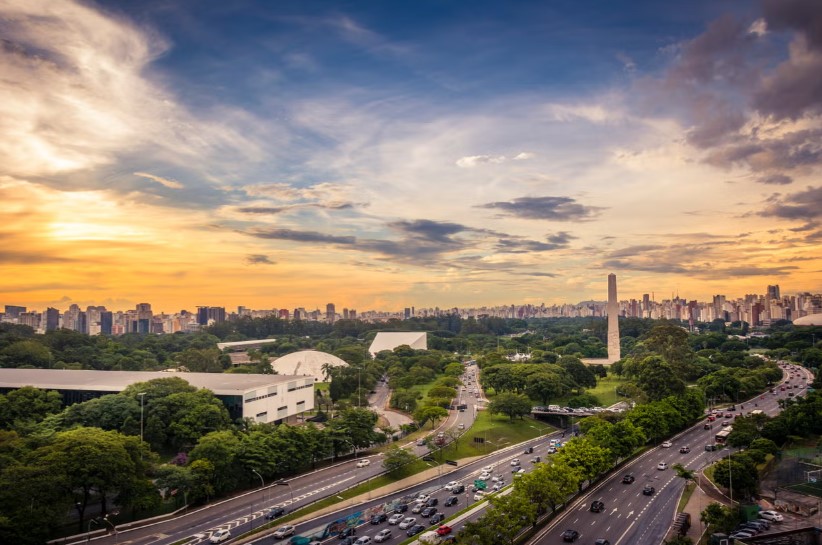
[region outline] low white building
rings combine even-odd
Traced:
[[[256,374],[118,371],[30,369],[0,369],[0,393],[5,393],[27,386],[56,391],[62,394],[64,406],[107,395],[119,393],[132,384],[162,378],[179,377],[195,387],[208,389],[225,404],[232,419],[249,418],[257,422],[279,422],[314,408],[314,378],[303,376]]]

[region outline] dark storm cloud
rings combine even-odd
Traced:
[[[275,262],[270,260],[268,256],[261,254],[251,254],[246,257],[246,262],[253,265],[258,264],[275,264]]]
[[[528,219],[555,221],[588,221],[595,218],[603,208],[584,205],[569,197],[562,197],[546,196],[544,197],[522,197],[510,201],[494,202],[478,206],[478,208],[497,210],[501,211],[505,215]]]
[[[770,174],[762,177],[756,180],[759,183],[771,185],[785,185],[790,184],[794,181],[791,177],[783,174]]]
[[[798,219],[812,221],[822,217],[822,186],[818,187],[810,187],[803,191],[785,196],[778,195],[774,196],[769,199],[770,204],[759,214],[766,217],[777,217],[787,219]]]
[[[297,242],[318,243],[329,243],[347,245],[351,245],[356,243],[356,238],[352,236],[337,236],[311,231],[299,231],[288,229],[277,229],[255,228],[244,233],[258,238],[266,239],[285,240]]]
[[[567,248],[572,240],[578,237],[576,237],[565,231],[546,236],[546,241],[539,241],[523,239],[518,237],[510,237],[502,236],[498,241],[495,248],[497,252],[510,253],[522,253],[552,251]]]
[[[822,4],[817,0],[763,0],[763,15],[769,29],[774,30],[782,30],[791,29],[796,30],[803,34],[809,45],[814,49],[822,50]]]

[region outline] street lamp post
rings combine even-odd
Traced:
[[[425,462],[424,463],[430,467],[436,467],[437,469],[437,476],[438,488],[442,488],[441,477],[441,465],[439,464],[432,465],[431,463]]]
[[[274,485],[281,486],[287,486],[289,490],[291,503],[290,504],[290,505],[292,511],[294,506],[294,501],[293,490],[289,481],[277,481]]]
[[[99,523],[95,518],[91,518],[88,523],[87,526],[87,543],[91,542],[90,541],[90,537],[91,525],[92,523],[100,525],[99,524]]]
[[[140,438],[142,444],[144,435],[144,398],[147,392],[142,392],[137,394],[140,398],[140,412],[141,416],[140,425]]]
[[[265,486],[263,478],[260,473],[255,470],[256,469],[251,469],[252,472],[260,478],[261,482],[261,490],[265,490]],[[264,493],[263,498],[266,503],[268,501],[265,496],[265,491]]]
[[[111,528],[114,533],[115,541],[115,545],[118,543],[118,534],[116,526],[108,519],[109,515],[106,515],[102,520],[106,523],[111,526]],[[115,512],[111,514],[115,516],[119,513]]]

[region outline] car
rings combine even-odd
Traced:
[[[716,416],[712,414],[713,415],[709,415],[707,419],[708,419],[709,422],[714,422],[716,420]]]
[[[454,489],[453,488],[459,485],[460,483],[457,481],[449,481],[444,487],[445,489],[450,491]]]
[[[513,466],[519,466],[520,464],[520,460],[517,458],[513,458],[515,459],[511,460],[510,464],[513,468]]]
[[[445,515],[442,513],[436,513],[430,517],[429,518],[429,525],[432,525],[437,524],[445,520]]]
[[[406,517],[403,521],[399,523],[399,528],[402,529],[407,529],[411,527],[415,524],[417,519],[413,517]]]
[[[417,503],[411,510],[412,513],[417,514],[421,513],[422,510],[426,508],[426,507],[425,503]]]
[[[370,465],[370,460],[364,459],[363,460],[359,460],[356,464],[357,469],[358,468],[361,468],[366,467]]]
[[[441,525],[436,531],[437,535],[442,536],[448,535],[452,532],[452,528],[451,527],[446,525]]]
[[[435,507],[427,507],[420,512],[421,516],[427,518],[431,516],[437,512],[437,508]]]
[[[492,483],[493,482],[497,482],[503,480],[504,480],[502,475],[496,475],[491,478]]]
[[[591,512],[595,512],[597,513],[603,511],[605,507],[603,502],[599,500],[595,500],[591,503],[590,510]]]
[[[424,504],[428,507],[432,507],[438,505],[438,503],[439,503],[437,498],[431,497],[433,498],[429,498],[427,502]]]
[[[408,504],[403,503],[405,504],[398,504],[394,510],[394,514],[399,514],[407,512],[409,508]]]
[[[425,530],[425,526],[421,525],[412,525],[407,531],[407,536],[411,537]]]
[[[498,482],[493,485],[492,490],[493,492],[497,492],[502,489],[504,485],[500,482]]]
[[[424,438],[416,440],[416,445],[419,446],[425,446],[426,444],[426,439]]]
[[[374,541],[377,543],[381,543],[392,539],[392,535],[391,530],[386,528],[377,533],[374,537]]]
[[[483,466],[482,471],[484,473],[488,473],[492,472],[495,466],[493,465],[488,465],[484,467]]]
[[[541,457],[539,456],[535,456],[529,461],[533,464],[540,463],[541,461]]]
[[[657,470],[665,470],[668,468],[668,464],[665,462],[659,462],[657,466]]]
[[[687,446],[681,446],[679,450],[680,453],[688,453],[690,452],[690,448]]]
[[[557,452],[557,448],[553,446],[552,446],[548,448],[547,453],[549,454],[553,454]]]
[[[731,423],[726,421],[724,421],[721,423],[721,427],[727,427],[731,425]]]
[[[461,423],[458,425],[458,429],[463,430],[465,429],[465,424],[463,423]]]
[[[356,535],[356,527],[345,527],[344,529],[339,532],[337,536],[339,539],[343,539],[348,537],[352,537]]]
[[[283,507],[274,507],[269,510],[265,515],[265,519],[274,519],[283,516],[286,512]]]
[[[631,474],[626,474],[622,479],[622,483],[625,484],[630,484],[634,482],[635,481],[635,477]]]
[[[459,484],[451,490],[452,494],[460,494],[464,492],[465,490],[465,486],[461,484]]]
[[[735,414],[731,412],[726,412],[724,416],[728,419],[730,418],[734,418],[735,416]]]
[[[528,446],[524,451],[525,454],[529,454],[533,453],[533,446]]]
[[[712,425],[708,423],[706,423],[703,425],[703,429],[705,430],[712,429]]]
[[[645,485],[642,492],[644,496],[645,495],[651,496],[655,493],[655,489],[653,486],[649,485]]]
[[[291,525],[285,525],[276,530],[273,534],[273,538],[282,539],[286,537],[294,534],[295,527]]]
[[[395,514],[391,516],[388,520],[388,524],[391,525],[396,525],[403,521],[405,517],[400,513],[395,513]]]
[[[758,516],[762,519],[775,522],[782,522],[784,519],[783,515],[775,511],[771,510],[763,510],[758,513]]]
[[[370,519],[370,524],[375,525],[377,525],[383,522],[387,521],[388,516],[384,513],[379,513],[372,515]]]
[[[431,496],[428,494],[419,494],[415,499],[414,501],[423,503],[428,501],[429,500]]]
[[[372,541],[371,537],[367,536],[363,536],[359,538],[354,542],[354,545],[370,545]]]
[[[479,501],[483,499],[486,495],[486,492],[479,490],[478,490],[473,497],[474,501]]]
[[[219,529],[210,536],[209,541],[211,543],[220,543],[229,539],[231,535],[230,531],[226,529]]]
[[[457,505],[460,499],[456,496],[452,496],[450,497],[449,497],[445,500],[444,505],[445,507],[449,507],[455,505]]]
[[[354,545],[354,542],[355,538],[350,536],[348,537],[343,538],[338,542],[339,544],[340,545]],[[292,541],[289,542],[290,544],[293,543],[296,545],[296,543],[302,543],[300,542],[294,542],[292,537]]]
[[[562,538],[564,542],[573,542],[578,539],[580,535],[578,531],[571,529],[567,529],[562,533]]]
[[[594,545],[610,545],[610,543],[607,539],[601,538],[597,538],[599,539],[595,540]]]
[[[766,530],[770,528],[770,523],[765,520],[753,520],[745,523],[744,522],[744,526],[752,527],[761,530]]]
[[[751,532],[740,531],[730,534],[728,537],[735,539],[741,539],[754,537],[755,534]]]
[[[666,441],[661,444],[661,447],[665,448],[669,448],[672,446],[672,442],[668,441]]]
[[[706,451],[714,451],[718,448],[716,444],[709,444],[704,446],[705,450]]]

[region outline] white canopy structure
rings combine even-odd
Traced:
[[[413,349],[427,350],[427,336],[426,332],[381,332],[377,334],[369,348],[369,351],[373,357],[382,350],[393,350],[397,347],[403,345],[407,345]]]
[[[322,368],[327,364],[330,366],[347,366],[348,364],[340,358],[324,352],[312,350],[306,350],[291,353],[276,359],[270,364],[277,373],[285,375],[297,375],[310,376],[314,377],[316,381],[325,381],[325,374]]]

